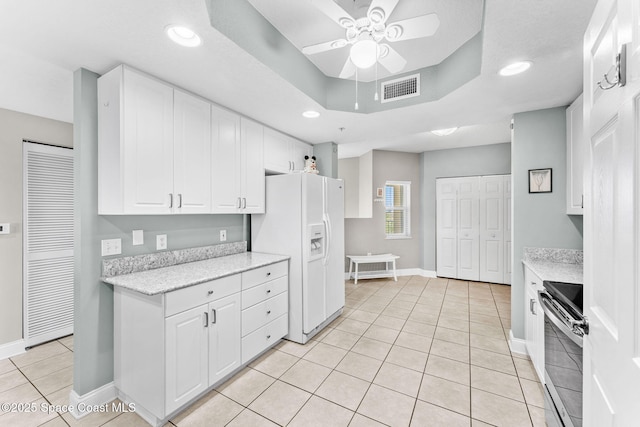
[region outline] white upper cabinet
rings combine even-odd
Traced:
[[[173,187],[173,88],[159,81],[147,77],[122,65],[98,79],[99,161],[98,169],[99,201],[99,214],[159,214],[171,212]]]
[[[269,128],[264,128],[264,167],[267,171],[277,173],[290,173],[296,171],[300,171],[304,169],[304,158],[306,155],[311,156],[313,151],[312,146],[302,142]]]
[[[221,108],[212,107],[212,164],[213,168],[212,179],[213,213],[265,213],[265,203],[264,194],[265,184],[263,134],[263,126]]]
[[[124,66],[120,66],[100,78],[98,91],[99,105],[99,214],[144,214],[207,213],[211,211],[211,142],[210,103],[192,95],[179,91],[164,83]]]
[[[174,202],[174,210],[183,213],[211,213],[211,104],[201,99],[175,89],[174,96],[174,194],[176,198]]]
[[[585,145],[583,123],[583,96],[581,95],[566,109],[567,149],[567,167],[566,214],[583,215],[583,177],[584,147]]]
[[[265,183],[264,152],[263,135],[264,127],[260,124],[242,117],[241,122],[241,199],[242,204],[240,213],[265,213]]]
[[[213,106],[212,111],[212,191],[213,213],[236,213],[240,208],[241,177],[240,158],[241,154],[240,145],[240,116],[229,111]]]

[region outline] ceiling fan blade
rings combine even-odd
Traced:
[[[381,45],[381,54],[379,58],[378,57],[378,62],[391,73],[397,73],[403,70],[406,65],[407,61],[396,51],[386,44]]]
[[[309,0],[314,6],[326,15],[335,22],[341,26],[346,29],[355,27],[355,21],[352,16],[336,3],[331,0]]]
[[[306,55],[310,55],[322,52],[340,48],[345,46],[349,43],[344,39],[337,39],[339,40],[330,41],[308,46],[303,47],[302,52]]]
[[[375,24],[382,24],[386,22],[389,17],[392,13],[399,1],[400,0],[372,0],[372,1],[367,13],[367,17]],[[381,9],[382,15],[380,12]]]
[[[387,40],[392,42],[412,39],[431,36],[436,32],[440,24],[437,14],[429,14],[403,20],[388,24],[386,28],[385,36]]]
[[[339,77],[344,79],[345,78],[351,77],[355,72],[356,71],[356,67],[348,57],[343,68],[339,76]]]

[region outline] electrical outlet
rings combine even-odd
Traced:
[[[167,249],[167,235],[163,235],[157,235],[156,238],[156,249],[159,250]]]
[[[226,230],[220,230],[220,241],[223,242],[227,240],[227,235]]]
[[[102,256],[106,256],[115,255],[121,254],[121,239],[119,238],[117,239],[107,239],[101,241],[101,252]]]
[[[132,245],[143,245],[144,243],[144,235],[143,230],[133,230],[132,233]]]

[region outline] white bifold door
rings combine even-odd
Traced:
[[[497,283],[510,283],[510,233],[510,175],[497,175],[454,178],[441,178],[436,180],[437,206],[437,276]]]
[[[24,233],[23,252],[24,324],[24,337],[26,346],[31,346],[73,333],[73,302],[74,262],[73,167],[73,153],[71,149],[25,142],[23,151],[24,173],[24,208],[23,215]]]

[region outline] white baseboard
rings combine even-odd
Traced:
[[[19,340],[0,345],[0,360],[6,359],[26,352],[26,344],[23,338]]]
[[[526,348],[526,341],[523,339],[518,339],[513,336],[512,330],[510,330],[509,333],[509,345],[512,352],[522,354],[528,355],[528,352]]]
[[[72,390],[69,397],[70,411],[74,418],[79,419],[96,411],[95,408],[107,405],[117,397],[117,393],[114,382],[110,382],[81,396],[76,393],[75,390]]]
[[[419,276],[433,278],[437,277],[435,271],[421,269],[419,268],[412,268],[408,269],[396,269],[396,276]],[[365,271],[359,272],[359,280],[362,279],[375,278],[376,275],[379,278],[384,278],[393,277],[393,273],[385,270],[377,270],[373,271]],[[349,273],[345,272],[344,276],[345,280],[350,280]]]

